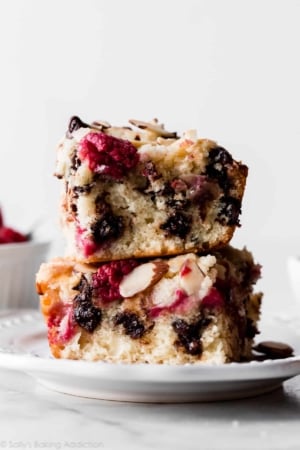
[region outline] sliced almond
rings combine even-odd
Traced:
[[[133,119],[130,119],[129,122],[130,123],[135,126],[141,129],[145,129],[151,131],[155,133],[159,136],[166,138],[177,138],[177,133],[175,132],[170,132],[164,129],[164,125],[163,124],[159,124],[157,119],[154,119],[153,122],[146,122]]]
[[[205,277],[203,273],[195,261],[191,259],[186,259],[180,270],[180,278],[179,282],[182,289],[189,295],[198,294],[201,288],[202,283]]]
[[[102,130],[104,129],[111,128],[111,124],[109,122],[105,121],[95,121],[90,125],[92,129],[93,128],[94,128]]]
[[[121,296],[125,298],[134,296],[136,294],[143,291],[153,285],[157,283],[168,270],[169,267],[168,264],[163,261],[155,261],[153,262],[146,263],[137,267],[131,272],[126,276],[125,276],[120,284],[119,289]]]

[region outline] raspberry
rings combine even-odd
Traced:
[[[128,274],[139,264],[136,260],[132,259],[117,261],[112,261],[112,262],[103,264],[93,276],[92,279],[93,292],[95,296],[99,298],[100,301],[104,302],[109,302],[122,299],[119,290],[119,286],[124,276]]]
[[[61,344],[65,343],[71,339],[75,334],[77,330],[74,322],[73,315],[73,310],[72,305],[63,305],[62,303],[58,303],[50,311],[47,325],[48,327],[48,339],[51,344]]]
[[[17,231],[12,228],[6,227],[4,224],[2,212],[0,207],[0,244],[23,242],[30,240],[29,239],[29,238],[23,234]]]
[[[97,251],[98,247],[94,241],[89,237],[84,237],[84,233],[86,230],[81,228],[78,226],[76,230],[76,242],[78,246],[83,252],[84,256],[88,257]]]
[[[28,240],[26,236],[11,228],[2,226],[0,229],[0,244],[13,243],[24,242]]]
[[[84,137],[80,142],[78,156],[81,161],[87,160],[88,164],[90,170],[95,173],[108,175],[118,180],[123,178],[129,170],[135,167],[140,159],[136,149],[129,141],[120,139],[103,133],[99,133],[91,132]]]

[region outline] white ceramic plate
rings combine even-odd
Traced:
[[[289,344],[295,349],[295,356],[279,360],[253,361],[249,363],[232,363],[220,366],[212,365],[177,365],[117,364],[53,359],[50,355],[47,344],[45,327],[38,311],[26,311],[0,313],[0,367],[26,372],[32,376],[41,384],[51,389],[68,394],[93,398],[126,401],[149,402],[188,402],[225,400],[253,396],[271,391],[279,387],[283,381],[300,374],[300,332],[300,319],[274,318],[260,326],[262,332],[258,340],[278,340]]]

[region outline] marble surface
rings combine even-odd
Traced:
[[[299,449],[300,435],[300,375],[284,383],[282,388],[269,394],[249,399],[223,402],[191,404],[146,404],[124,403],[87,399],[60,394],[43,388],[26,374],[2,370],[0,374],[0,448],[43,449],[63,449],[74,448],[97,449],[223,449],[283,449]]]

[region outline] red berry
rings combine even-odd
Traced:
[[[136,149],[129,141],[121,139],[102,133],[91,132],[84,137],[80,142],[78,156],[81,161],[87,160],[89,168],[92,172],[108,175],[116,179],[121,179],[128,171],[136,166],[139,160],[139,156]]]
[[[89,237],[84,237],[83,233],[87,230],[81,228],[78,226],[76,230],[76,242],[78,246],[82,251],[85,257],[88,257],[97,251],[98,247],[94,241]]]
[[[74,322],[72,305],[65,305],[61,303],[57,303],[51,310],[49,314],[47,325],[48,329],[48,339],[51,344],[63,344],[67,342],[76,334],[77,328],[76,323]]]
[[[124,276],[130,273],[135,267],[139,265],[137,261],[133,259],[127,259],[129,260],[114,261],[106,263],[99,267],[98,271],[94,274],[92,280],[93,290],[94,296],[104,303],[122,299],[122,296],[120,295],[119,288],[121,282]]]
[[[28,240],[26,236],[22,234],[11,228],[2,226],[1,228],[0,226],[0,244],[11,243],[24,242]]]

